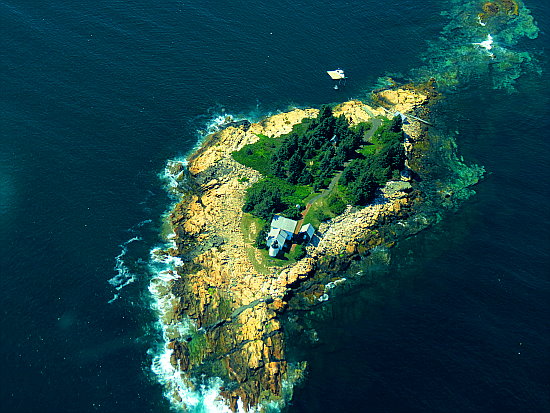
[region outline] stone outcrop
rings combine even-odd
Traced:
[[[195,326],[189,335],[173,339],[167,346],[172,351],[171,362],[180,373],[189,378],[202,374],[221,377],[227,385],[219,391],[231,409],[236,410],[239,402],[246,410],[263,402],[283,400],[283,381],[289,379],[290,368],[285,358],[284,335],[277,315],[287,307],[287,293],[313,276],[321,268],[338,267],[339,261],[334,257],[354,257],[367,253],[368,249],[388,241],[382,234],[384,225],[408,218],[412,213],[418,195],[409,177],[387,183],[374,204],[361,208],[348,207],[343,214],[321,225],[318,231],[320,238],[318,246],[307,246],[307,256],[292,266],[270,268],[262,273],[256,270],[249,256],[255,252],[241,230],[242,210],[246,189],[261,178],[261,174],[234,161],[230,153],[258,140],[260,134],[276,138],[291,131],[292,126],[306,117],[315,117],[319,111],[313,109],[296,109],[287,113],[278,114],[253,124],[232,125],[208,137],[205,143],[189,158],[188,168],[193,189],[185,194],[170,215],[174,235],[174,248],[164,251],[167,256],[179,257],[181,261],[176,270],[180,277],[171,281],[171,289],[178,303],[168,323],[174,324],[189,318]],[[413,114],[428,103],[430,95],[411,88],[399,88],[379,92],[374,101],[383,103],[385,107],[370,107],[357,100],[343,103],[333,110],[336,115],[344,114],[353,125],[386,114],[387,110]],[[422,148],[414,146],[425,141],[422,124],[413,122],[403,127],[409,138],[407,145],[409,157],[421,156]]]

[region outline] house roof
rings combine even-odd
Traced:
[[[271,225],[272,228],[281,229],[287,231],[292,234],[295,230],[297,225],[297,221],[283,217],[275,214],[272,220]]]
[[[287,231],[282,229],[272,227],[269,232],[267,238],[275,238],[279,236],[280,236],[286,239],[291,239],[293,235],[293,233]]]
[[[287,239],[287,232],[283,230],[279,229],[271,229],[271,230],[268,235],[267,241],[266,243],[268,247],[272,247],[271,246],[274,241],[277,241],[278,245],[279,248],[283,247]]]
[[[315,233],[315,229],[311,224],[307,224],[302,226],[299,232],[302,233],[307,233],[307,234],[310,238]]]

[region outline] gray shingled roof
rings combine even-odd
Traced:
[[[290,233],[294,233],[295,230],[297,225],[297,221],[283,217],[275,214],[271,223],[271,227],[274,228],[281,229],[289,232]]]

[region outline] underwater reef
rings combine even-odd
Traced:
[[[451,0],[449,9],[442,13],[449,21],[444,27],[438,39],[427,41],[428,47],[423,58],[425,65],[412,71],[412,78],[425,80],[431,77],[436,79],[440,87],[452,88],[466,87],[475,76],[490,76],[494,88],[513,92],[516,81],[523,73],[541,73],[539,58],[533,51],[523,50],[523,40],[538,38],[539,30],[532,15],[522,2],[513,0],[501,0],[490,2]]]

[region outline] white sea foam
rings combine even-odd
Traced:
[[[187,165],[187,160],[184,158],[175,158],[167,161],[164,169],[159,176],[165,183],[166,188],[168,193],[174,194],[180,192],[182,184],[184,181]]]
[[[154,273],[149,285],[149,290],[152,296],[152,307],[158,316],[157,330],[162,334],[162,343],[157,350],[150,350],[153,357],[151,368],[157,379],[164,387],[164,394],[174,407],[185,409],[192,412],[229,413],[230,409],[220,398],[219,389],[223,384],[222,380],[215,377],[197,382],[198,378],[189,378],[171,364],[172,349],[167,348],[167,344],[174,339],[184,339],[193,331],[194,327],[191,321],[187,319],[175,323],[171,322],[173,309],[179,303],[179,299],[171,291],[171,283],[180,277],[175,270],[175,266],[182,265],[181,259],[164,254],[160,248],[156,248],[151,251],[151,268]]]
[[[224,114],[220,115],[215,115],[210,119],[204,132],[202,132],[206,135],[220,131],[225,125],[231,122],[235,121],[235,117],[230,114]]]
[[[324,294],[317,299],[320,302],[328,301],[330,297],[328,293],[331,289],[335,288],[338,285],[346,281],[347,279],[343,277],[341,278],[331,282],[327,283],[324,288]]]
[[[493,38],[490,33],[487,35],[487,39],[481,42],[477,43],[471,43],[474,45],[479,46],[487,51],[488,55],[492,57],[494,57],[494,54],[491,52],[490,51],[493,47]]]
[[[155,375],[157,379],[164,387],[164,394],[174,408],[199,413],[231,413],[230,409],[220,395],[220,388],[224,382],[218,377],[189,377],[171,364],[172,350],[167,347],[170,341],[176,339],[185,339],[196,329],[191,320],[185,319],[173,323],[173,312],[180,299],[170,292],[173,282],[181,277],[175,269],[185,264],[181,258],[173,256],[163,251],[175,246],[175,234],[171,233],[166,236],[166,244],[158,248],[153,248],[150,252],[149,268],[153,275],[150,281],[148,289],[151,294],[151,308],[156,312],[158,320],[155,326],[162,339],[157,348],[150,349],[149,353],[152,357],[151,370]],[[167,191],[172,194],[178,194],[185,191],[187,165],[186,156],[167,161],[165,168],[159,176],[166,184]],[[198,139],[197,144],[189,152],[196,151],[207,135],[221,130],[226,123],[239,119],[248,118],[254,120],[255,116],[240,117],[228,114],[223,111],[209,118],[204,129],[197,131]],[[239,399],[237,403],[239,412],[244,412],[243,402]],[[277,407],[277,403],[272,404],[270,412]],[[257,409],[250,409],[249,413],[257,412]]]
[[[128,251],[128,245],[134,242],[143,240],[142,238],[136,236],[119,245],[121,249],[120,254],[115,257],[115,265],[114,270],[116,271],[116,275],[107,281],[118,291],[119,291],[126,286],[132,283],[137,279],[137,275],[131,271],[126,264],[124,259]],[[115,293],[112,299],[107,302],[111,303],[119,298],[119,294]]]
[[[199,136],[203,137],[216,132],[224,128],[229,123],[246,119],[252,122],[256,122],[263,118],[270,116],[274,113],[270,112],[265,112],[260,109],[260,103],[257,102],[256,107],[245,113],[229,113],[224,107],[220,106],[214,107],[209,110],[209,116],[206,118],[201,116],[201,121],[204,125],[204,128],[199,129],[197,132]]]
[[[148,219],[144,220],[139,223],[134,227],[136,228],[140,228],[147,224],[152,222],[152,220],[151,219]]]
[[[329,299],[329,295],[325,293],[326,294],[324,294],[317,299],[320,302],[328,301]]]
[[[115,293],[112,299],[108,301],[109,304],[113,303],[115,301],[119,298],[119,294],[117,294]]]
[[[325,287],[325,290],[329,290],[334,288],[338,285],[346,281],[347,279],[344,277],[341,278],[336,280],[328,283]]]
[[[157,279],[161,281],[166,282],[180,278],[180,276],[175,272],[171,270],[167,270],[160,272],[157,277]]]
[[[175,267],[179,267],[183,265],[183,260],[179,257],[174,256],[167,254],[160,248],[155,248],[150,251],[150,256],[152,261],[156,263],[160,263],[165,264],[167,269],[174,269]],[[176,246],[174,241],[174,237],[169,237],[167,244],[167,248],[173,248]]]

